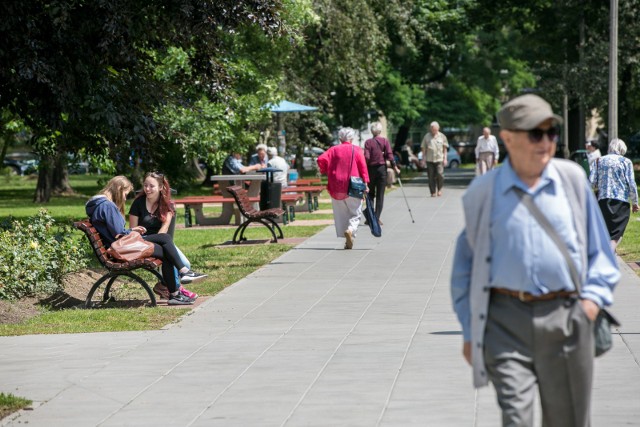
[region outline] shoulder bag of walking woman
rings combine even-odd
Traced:
[[[348,186],[348,196],[363,199],[366,188],[366,185],[360,176],[350,176],[350,180]],[[354,148],[352,145],[352,156],[350,164],[350,170],[352,170],[353,163],[354,157]]]
[[[122,261],[130,261],[150,257],[154,251],[154,244],[143,239],[141,235],[136,231],[131,231],[130,233],[121,237],[113,243],[107,251],[108,254],[112,257]]]

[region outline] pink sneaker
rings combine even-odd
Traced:
[[[188,290],[182,286],[181,285],[179,290],[180,292],[181,293],[189,298],[194,299],[194,300],[198,298],[198,294]]]

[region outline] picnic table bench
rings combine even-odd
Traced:
[[[139,269],[144,269],[152,273],[160,282],[165,283],[158,269],[162,264],[162,260],[151,257],[129,261],[121,261],[113,258],[108,254],[101,237],[97,230],[93,226],[89,220],[73,222],[74,227],[84,232],[91,245],[98,260],[103,267],[107,269],[107,273],[97,280],[90,289],[85,301],[85,308],[90,308],[94,307],[93,297],[95,293],[105,281],[109,280],[103,292],[102,302],[115,301],[116,297],[111,294],[112,288],[116,279],[120,276],[127,276],[139,283],[146,292],[149,298],[148,306],[156,306],[156,298],[151,288],[146,281],[132,271]]]
[[[298,193],[302,193],[306,196],[307,202],[307,208],[309,212],[313,212],[313,211],[318,209],[318,197],[321,192],[326,188],[320,185],[307,185],[305,186],[297,185],[295,186],[289,186],[282,189],[282,195],[283,197],[288,194]]]
[[[321,179],[319,178],[300,178],[290,183],[289,186],[299,186],[316,185],[320,185],[321,183]]]

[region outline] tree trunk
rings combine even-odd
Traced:
[[[68,165],[64,154],[58,153],[54,160],[53,169],[51,174],[52,178],[51,183],[52,193],[56,195],[67,194],[73,194],[74,192],[72,188],[69,183]]]
[[[50,199],[52,191],[53,173],[53,169],[51,166],[51,158],[44,156],[42,156],[39,163],[38,170],[38,178],[37,185],[34,197],[34,203],[48,203]]]
[[[192,165],[196,180],[203,180],[206,178],[205,173],[200,167],[197,156],[192,159]]]
[[[399,127],[398,132],[395,139],[393,149],[394,152],[401,152],[402,148],[406,141],[408,137],[411,124],[410,122],[405,122]]]

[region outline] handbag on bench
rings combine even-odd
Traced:
[[[119,238],[119,239],[112,243],[107,252],[111,257],[124,261],[130,261],[150,257],[154,251],[154,244],[143,239],[139,232],[135,231],[131,231],[130,233]]]

